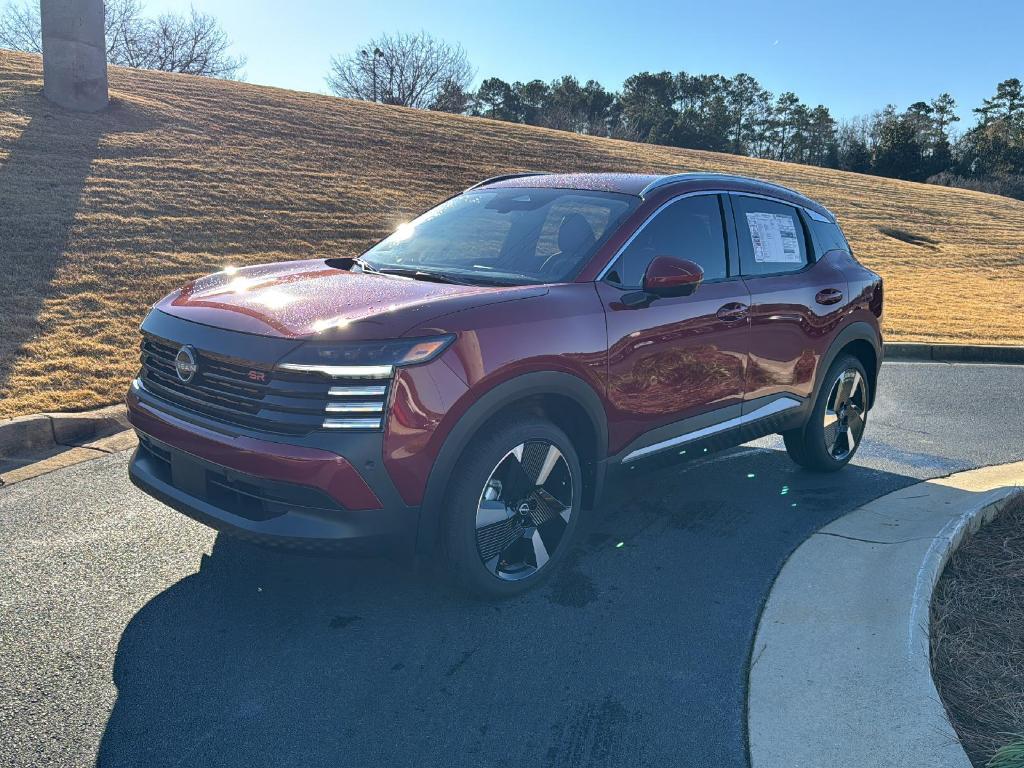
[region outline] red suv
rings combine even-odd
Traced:
[[[141,439],[129,471],[137,486],[191,517],[245,537],[303,547],[373,548],[398,543],[413,551],[443,550],[459,581],[476,591],[499,596],[518,592],[542,580],[566,554],[583,513],[594,506],[610,473],[654,457],[696,455],[779,431],[793,460],[810,470],[831,471],[846,465],[858,447],[875,393],[881,359],[882,281],[856,261],[834,217],[825,207],[793,191],[766,182],[724,175],[516,174],[486,180],[399,228],[360,257],[319,259],[226,270],[195,281],[157,303],[142,325],[142,367],[127,396],[129,416]]]

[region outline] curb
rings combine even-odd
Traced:
[[[937,344],[896,342],[884,344],[884,360],[955,362],[1016,364],[1024,364],[1024,346],[973,345],[953,344]]]
[[[0,420],[0,461],[23,458],[60,447],[75,447],[85,442],[130,429],[125,405],[114,405],[94,410],[77,413],[45,413]]]
[[[873,501],[829,524],[806,540],[789,558],[773,585],[759,621],[749,675],[748,728],[751,767],[843,765],[870,766],[919,765],[971,768],[932,680],[929,631],[931,596],[947,560],[969,534],[996,516],[1024,481],[1024,461],[960,473],[910,486]]]

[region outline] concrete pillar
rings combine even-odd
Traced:
[[[83,111],[98,111],[108,104],[108,88],[103,0],[40,0],[41,12],[44,73],[44,94],[51,101],[66,108]]]

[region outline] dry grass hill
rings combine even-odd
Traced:
[[[0,417],[39,411],[84,408],[118,401],[137,366],[137,325],[151,302],[187,279],[227,265],[356,252],[416,212],[485,176],[519,169],[644,171],[715,170],[757,176],[787,185],[821,200],[838,214],[860,259],[886,277],[888,339],[1024,344],[1024,203],[994,196],[775,162],[638,144],[202,78],[112,68],[112,109],[94,116],[67,113],[42,101],[40,57],[0,52]]]

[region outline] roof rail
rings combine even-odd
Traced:
[[[753,181],[803,197],[800,193],[784,186],[763,180],[729,174],[708,172],[704,173],[689,172],[663,176],[651,182],[641,191],[640,196],[645,197],[651,192],[656,189],[669,184],[690,179],[706,178],[731,179],[746,181]]]
[[[467,192],[489,184],[512,179],[526,177],[542,175],[548,175],[544,172],[519,172],[517,173],[512,173],[499,175],[485,179],[471,186],[465,190]]]

